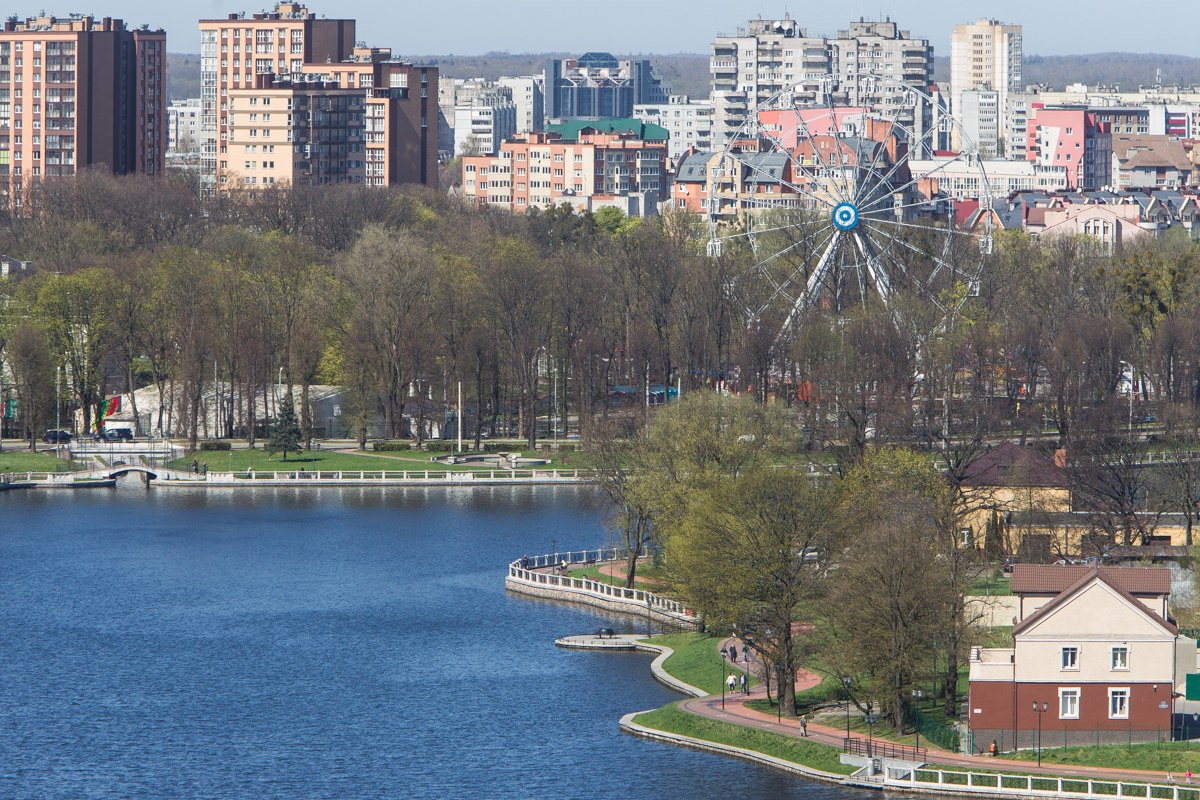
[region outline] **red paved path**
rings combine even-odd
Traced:
[[[1047,765],[981,756],[962,755],[931,749],[927,753],[928,763],[955,768],[974,769],[1015,773],[1031,773],[1092,779],[1167,783],[1166,773],[1161,772],[1066,765]],[[686,711],[705,717],[791,736],[802,737],[800,721],[785,718],[778,722],[776,717],[744,707],[745,701],[765,698],[765,685],[760,683],[746,695],[738,693],[694,698],[679,704]],[[808,739],[842,749],[845,736],[844,730],[810,722],[807,727]],[[819,675],[798,669],[796,687],[799,692],[820,684],[822,679]],[[748,670],[746,662],[741,659],[743,647],[736,639],[725,639],[720,646],[725,648],[732,641],[737,647],[739,658],[735,667]],[[1195,772],[1200,772],[1200,752],[1198,752]],[[1174,782],[1182,785],[1183,777],[1179,774]],[[1200,776],[1193,782],[1200,785]],[[756,663],[752,656],[750,667]],[[735,665],[726,658],[727,664]]]

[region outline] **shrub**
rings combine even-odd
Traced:
[[[572,453],[576,450],[576,446],[573,444],[563,444],[558,447],[559,452],[566,453]]]
[[[411,447],[410,443],[406,442],[376,441],[372,443],[372,449],[377,452],[382,451],[408,451]]]
[[[200,442],[199,450],[203,451],[230,451],[232,448],[231,442],[227,441],[216,441],[211,440]]]
[[[452,442],[436,441],[427,441],[425,444],[425,450],[429,452],[451,452]]]

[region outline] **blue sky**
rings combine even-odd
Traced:
[[[987,17],[1024,25],[1027,53],[1042,55],[1127,51],[1200,56],[1200,50],[1187,42],[1194,28],[1195,5],[1184,0],[1162,0],[1152,3],[1111,0],[957,0],[834,0],[830,2],[739,2],[735,0],[602,0],[598,3],[565,3],[560,0],[449,0],[445,2],[400,3],[393,0],[313,0],[308,7],[317,14],[358,18],[359,38],[402,54],[478,54],[491,50],[526,52],[605,50],[624,53],[706,52],[715,32],[732,30],[759,13],[768,18],[787,11],[812,33],[834,35],[852,19],[889,15],[915,36],[931,39],[937,55],[948,55],[952,25]],[[108,15],[167,29],[170,51],[197,52],[196,18],[221,17],[233,11],[253,12],[263,7],[227,0],[202,0],[192,3],[139,0],[105,0],[46,11],[59,14],[87,8],[98,16]],[[42,6],[11,10],[23,16],[35,14]]]

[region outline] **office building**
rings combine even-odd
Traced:
[[[165,31],[144,26],[131,30],[119,19],[72,15],[66,18],[43,16],[20,21],[10,17],[0,35],[0,178],[9,180],[13,206],[22,204],[21,188],[44,178],[71,176],[84,167],[104,165],[116,174],[161,174],[166,152]]]
[[[544,77],[546,118],[553,120],[632,117],[634,105],[650,103],[665,103],[669,94],[654,75],[649,60],[620,60],[606,52],[589,52],[576,59],[552,59],[547,64]]]
[[[1004,24],[994,20],[982,19],[970,24],[955,25],[951,40],[951,110],[960,123],[964,121],[962,93],[967,91],[985,89],[996,91],[999,110],[1006,108],[1009,92],[1021,91],[1022,82],[1022,26]],[[962,143],[952,140],[952,147],[958,149]]]

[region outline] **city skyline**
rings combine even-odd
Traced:
[[[930,39],[938,56],[948,55],[952,26],[988,17],[1024,26],[1027,55],[1067,55],[1115,51],[1199,56],[1188,43],[1188,26],[1118,24],[1129,16],[1129,6],[1110,0],[1067,0],[1053,5],[1026,0],[927,4],[913,0],[859,2],[804,8],[796,4],[719,3],[714,0],[646,6],[629,0],[610,0],[606,7],[611,13],[589,16],[587,25],[572,25],[559,9],[537,0],[517,0],[504,15],[495,14],[495,6],[478,0],[461,0],[455,7],[456,19],[487,19],[487,25],[447,26],[441,7],[416,5],[405,9],[403,19],[381,0],[355,0],[334,4],[312,3],[314,13],[371,21],[368,45],[391,47],[398,55],[479,54],[495,50],[517,53],[609,51],[630,54],[706,53],[715,33],[734,29],[759,14],[768,19],[790,13],[812,34],[834,35],[853,19],[890,17],[916,36]],[[154,3],[144,0],[122,0],[88,7],[89,14],[122,18],[132,25],[146,24],[167,29],[171,52],[194,53],[199,52],[198,18],[220,18],[232,12],[270,10],[275,3],[247,4],[234,0],[219,0],[195,6]],[[1184,15],[1182,0],[1172,0],[1157,7],[1159,20],[1173,9]],[[14,8],[18,17],[32,16],[41,8]],[[47,8],[46,12],[64,15],[71,9]],[[628,25],[632,17],[642,24]]]

